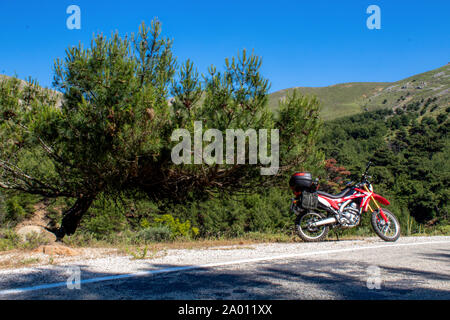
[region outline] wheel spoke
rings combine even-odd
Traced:
[[[380,216],[382,215],[377,214],[377,224],[378,228],[385,236],[389,237],[393,237],[397,234],[398,230],[397,229],[397,225],[391,214],[387,212],[384,212],[385,215],[388,221],[389,222],[385,222],[385,220],[381,217]]]
[[[313,223],[321,220],[322,218],[319,214],[310,212],[304,215],[300,220],[299,226],[301,230],[307,237],[312,239],[316,239],[322,236],[322,235],[326,230],[326,226],[315,227],[311,225]]]

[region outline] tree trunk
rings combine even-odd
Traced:
[[[63,213],[63,217],[61,227],[57,230],[56,235],[58,240],[60,240],[66,235],[70,235],[74,234],[80,222],[82,217],[87,211],[91,205],[95,197],[89,196],[85,196],[87,197],[82,197],[78,198],[73,206]]]

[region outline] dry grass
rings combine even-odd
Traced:
[[[297,243],[301,241],[296,235],[276,234],[250,233],[238,238],[233,238],[229,239],[225,238],[186,240],[180,240],[168,242],[158,242],[135,244],[133,245],[125,243],[114,244],[103,241],[94,241],[70,244],[65,245],[72,248],[77,248],[78,254],[74,256],[53,256],[42,253],[42,251],[23,248],[18,248],[11,250],[0,252],[0,269],[7,269],[25,267],[48,265],[55,265],[73,260],[92,259],[113,256],[127,256],[133,259],[152,259],[161,257],[167,254],[167,251],[177,249],[192,250],[196,249],[223,250],[253,249],[252,245],[264,243]],[[339,241],[346,241],[367,239],[367,235],[339,235]],[[334,233],[330,233],[325,241],[336,241],[337,237]],[[375,233],[369,236],[375,236]]]
[[[52,255],[43,253],[39,248],[35,250],[19,248],[21,249],[16,249],[0,252],[0,269],[8,269],[26,267],[30,267],[48,265],[56,265],[67,262],[78,260],[83,260],[87,259],[98,258],[115,255],[122,255],[118,249],[108,248],[87,248],[77,249],[80,251],[75,255]]]
[[[30,250],[24,249],[15,249],[8,251],[0,252],[0,269],[4,269],[17,268],[36,265],[42,261],[42,257],[41,257]]]
[[[201,240],[164,242],[158,243],[152,243],[145,245],[120,245],[118,248],[120,253],[128,255],[132,252],[140,252],[146,248],[148,252],[156,253],[176,249],[192,250],[197,249],[211,249],[218,250],[231,250],[244,248],[249,249],[251,244],[266,243],[270,241],[242,239],[205,239]]]

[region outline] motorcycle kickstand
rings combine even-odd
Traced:
[[[339,241],[339,230],[340,229],[337,228],[333,229],[333,230],[336,236],[336,241]]]

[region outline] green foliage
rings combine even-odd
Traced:
[[[292,94],[279,104],[279,116],[276,123],[276,127],[280,129],[280,153],[284,155],[286,163],[291,163],[291,166],[297,170],[304,170],[309,167],[317,168],[323,162],[323,154],[317,150],[316,143],[321,131],[322,125],[322,121],[319,115],[320,105],[316,97],[300,96],[296,90]]]
[[[96,198],[106,196],[133,198],[138,193],[162,201],[186,198],[204,200],[208,194],[222,192],[232,193],[258,185],[259,190],[280,182],[283,172],[310,166],[324,158],[315,148],[321,125],[318,100],[294,94],[281,104],[279,113],[275,114],[267,106],[270,83],[260,72],[262,58],[244,51],[236,57],[225,59],[225,65],[221,71],[211,65],[206,76],[201,78],[190,59],[179,67],[172,53],[172,41],[161,36],[161,23],[155,19],[148,28],[143,22],[137,34],[121,38],[116,32],[109,38],[100,33],[93,39],[89,48],[85,48],[82,44],[68,48],[64,59],[56,59],[54,67],[54,85],[58,93],[42,89],[34,82],[20,82],[15,79],[0,82],[0,186],[5,189],[17,190],[50,198],[63,197],[74,200],[61,221],[60,236],[74,233],[83,215],[94,202],[94,207],[83,222],[88,231],[99,234],[109,234],[122,228],[122,221],[115,213],[96,209]],[[202,133],[211,128],[223,131],[227,129],[278,129],[280,136],[280,171],[277,177],[261,177],[259,170],[264,164],[229,164],[225,163],[176,165],[171,160],[171,150],[178,142],[171,139],[175,129],[183,128],[192,134],[196,120],[202,123]],[[15,208],[17,215],[24,214]]]
[[[440,122],[433,117],[425,116],[420,119],[414,108],[406,108],[406,112],[393,114],[388,110],[381,110],[345,118],[326,123],[322,145],[327,156],[331,156],[353,173],[352,178],[356,180],[364,165],[370,158],[375,166],[372,170],[376,192],[385,195],[392,203],[392,210],[399,218],[407,234],[413,234],[420,228],[419,223],[426,223],[430,221],[445,221],[448,215],[449,205],[448,201],[450,170],[448,159],[450,155],[448,129],[449,122],[444,120]],[[418,222],[412,222],[411,216]]]
[[[322,106],[320,116],[326,121],[335,119],[339,117],[347,116],[363,112],[363,107],[368,101],[364,96],[370,96],[389,86],[389,83],[378,83],[362,82],[360,83],[346,83],[323,87],[304,87],[281,90],[273,93],[269,96],[269,107],[276,111],[278,108],[279,101],[292,94],[293,90],[304,95],[313,95],[317,97]]]
[[[286,176],[297,170],[310,171],[333,183],[329,189],[341,187],[348,168],[355,180],[368,159],[374,160],[373,178],[378,191],[392,200],[392,207],[407,232],[413,234],[425,223],[445,224],[448,220],[449,169],[448,108],[444,111],[447,96],[431,97],[421,89],[408,89],[408,82],[417,80],[448,85],[447,77],[436,76],[438,71],[446,73],[448,66],[398,82],[394,91],[388,83],[352,83],[323,88],[301,89],[268,95],[270,84],[260,72],[262,59],[245,51],[225,61],[223,68],[210,67],[203,78],[190,60],[178,65],[172,53],[172,41],[161,36],[161,23],[155,19],[149,28],[142,23],[137,34],[122,38],[117,33],[108,38],[101,34],[95,37],[87,49],[81,45],[67,49],[65,59],[55,61],[54,85],[60,92],[45,90],[32,81],[22,82],[14,78],[0,83],[0,188],[24,192],[3,194],[0,203],[0,223],[16,224],[27,216],[37,198],[26,194],[63,199],[70,208],[62,218],[53,211],[54,225],[61,223],[63,234],[73,234],[82,216],[80,233],[87,241],[120,238],[156,241],[179,238],[234,236],[291,231],[293,218],[288,210],[290,193],[286,187]],[[280,138],[280,172],[274,177],[262,177],[259,170],[262,165],[216,163],[175,165],[171,160],[171,149],[177,142],[170,139],[174,129],[185,129],[192,135],[195,121],[202,121],[202,134],[209,129],[278,129]],[[323,124],[320,115],[321,111],[325,119],[351,114],[359,114]],[[15,244],[10,236],[1,239],[4,249]],[[336,159],[334,174],[324,159]],[[353,232],[366,232],[369,225],[366,217],[361,228]],[[361,112],[381,107],[391,107],[395,109]],[[29,242],[32,247],[41,240],[32,238]],[[320,96],[303,96],[298,92]]]
[[[166,225],[159,225],[157,226],[151,227],[147,227],[137,233],[136,237],[138,240],[151,241],[157,242],[173,240],[175,236],[174,235],[170,227]]]
[[[19,204],[17,197],[14,197],[10,199],[9,198],[6,204],[7,212],[6,219],[12,221],[20,222],[20,221],[24,220],[25,216],[26,216],[26,212],[23,207]]]
[[[148,254],[149,253],[149,249],[147,245],[146,244],[143,248],[139,247],[137,247],[134,251],[132,250],[126,249],[126,252],[130,254],[135,260],[138,259],[150,259],[156,256],[157,252],[157,250],[156,249],[152,250],[150,257]]]
[[[30,250],[35,249],[42,245],[45,245],[49,243],[49,240],[44,236],[40,234],[33,232],[31,234],[27,234],[26,237],[25,241],[22,242],[21,245],[22,248]]]
[[[317,96],[322,105],[321,116],[326,121],[357,114],[380,109],[397,109],[400,107],[408,107],[417,111],[425,105],[430,110],[435,113],[442,112],[448,106],[449,100],[449,94],[444,94],[450,87],[450,81],[448,76],[450,71],[450,65],[447,64],[442,67],[395,82],[388,83],[386,82],[359,82],[335,84],[324,87],[300,87],[280,90],[269,95],[269,107],[275,111],[280,100],[284,98],[295,90],[297,90],[303,94]]]
[[[189,238],[197,236],[199,232],[198,228],[194,227],[191,227],[191,223],[188,219],[184,222],[180,222],[180,218],[175,218],[169,214],[165,214],[155,218],[154,221],[154,227],[167,227],[170,231],[171,235],[176,238],[180,237],[183,238]]]
[[[20,193],[9,193],[3,195],[1,202],[0,211],[0,223],[9,225],[10,226],[14,226],[28,217],[28,215],[34,211],[33,204],[37,203],[38,199],[32,195]]]
[[[116,234],[117,233],[126,230],[128,227],[124,212],[124,206],[104,196],[100,196],[98,200],[95,201],[87,213],[83,218],[82,222],[81,231],[85,233],[89,233],[99,239]]]
[[[17,247],[20,243],[20,239],[18,235],[13,231],[10,229],[0,229],[0,251],[4,251],[13,249]]]
[[[18,235],[11,229],[0,229],[0,251],[4,251],[21,248],[20,249],[32,250],[42,245],[48,244],[49,240],[44,236],[40,234],[33,232],[27,235],[23,242]]]
[[[293,225],[292,215],[288,209],[290,195],[288,189],[271,188],[260,194],[247,194],[221,198],[213,198],[203,202],[194,202],[182,205],[176,205],[168,209],[177,217],[188,219],[199,228],[199,235],[203,237],[231,237],[242,236],[249,232],[273,233],[274,232],[287,232]]]

